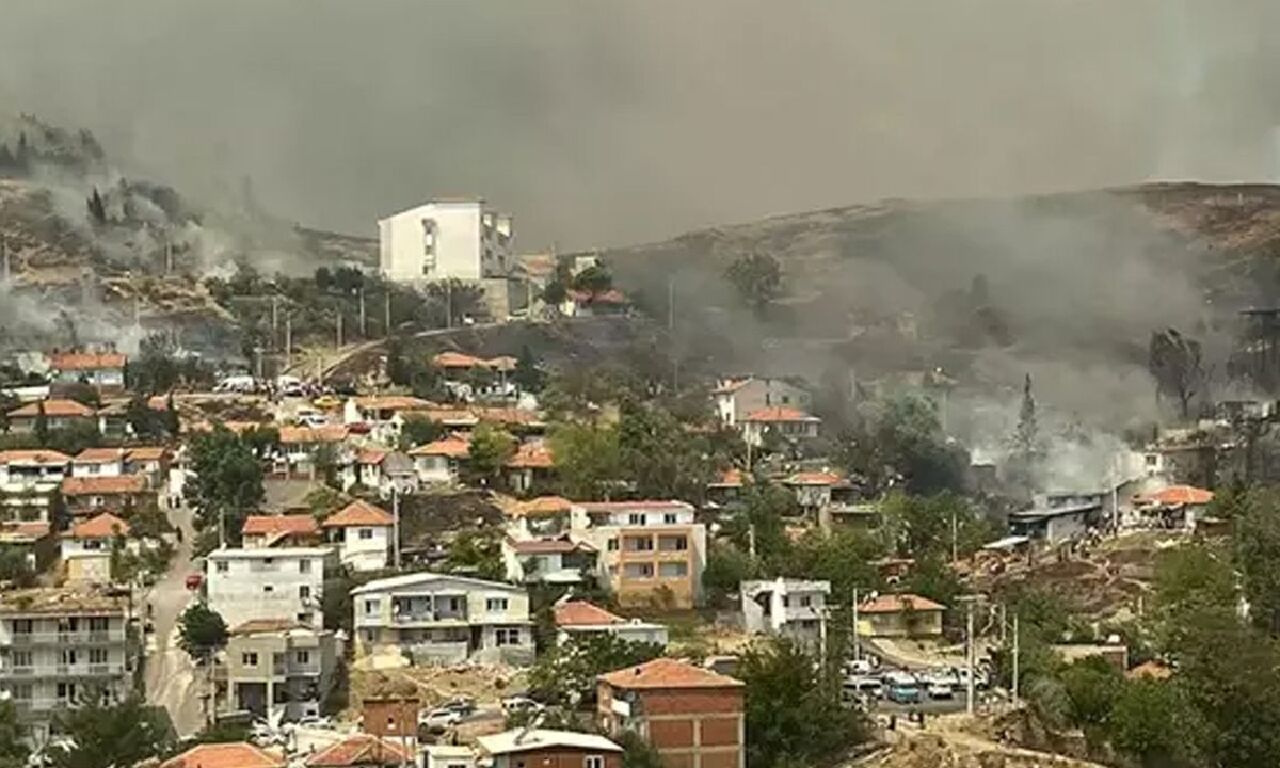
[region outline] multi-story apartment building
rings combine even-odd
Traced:
[[[713,393],[718,417],[723,425],[733,427],[748,414],[770,407],[785,406],[803,410],[810,408],[813,399],[807,390],[783,379],[747,377],[722,379]]]
[[[482,199],[438,200],[397,213],[379,221],[380,269],[385,278],[398,282],[425,282],[451,279],[472,280],[507,275],[511,263],[512,221],[509,215],[498,213],[486,206]]]
[[[224,654],[225,662],[217,673],[224,685],[223,707],[229,711],[249,711],[260,717],[268,717],[270,713],[281,712],[287,721],[320,714],[322,703],[332,686],[338,651],[334,633],[287,621],[273,620],[253,620],[234,627],[229,636]]]
[[[507,584],[444,574],[416,573],[372,581],[352,591],[356,648],[359,653],[370,653],[394,647],[412,656],[416,663],[458,663],[471,658],[481,662],[501,662],[524,665],[531,662],[534,650],[528,595],[523,589]]]
[[[206,585],[208,607],[220,614],[230,628],[255,620],[287,620],[318,630],[322,628],[321,596],[325,563],[331,556],[331,550],[323,547],[288,547],[284,548],[220,548],[209,553],[206,558]]]
[[[55,381],[65,384],[83,382],[95,387],[102,393],[122,392],[125,387],[125,370],[127,362],[127,355],[111,350],[99,352],[70,352],[54,353],[49,356],[49,364]]]
[[[54,499],[62,481],[68,471],[70,458],[59,451],[42,450],[0,450],[0,543],[24,552],[32,568],[52,557],[55,553],[50,534]]]
[[[40,588],[0,591],[0,698],[10,698],[16,705],[22,722],[30,727],[34,743],[44,743],[55,711],[80,703],[88,692],[98,692],[107,701],[122,701],[128,694],[134,654],[128,633],[128,597],[87,590]]]
[[[685,608],[700,604],[702,597],[701,581],[706,559],[706,530],[704,524],[696,523],[692,505],[676,500],[649,501],[581,502],[572,506],[571,535],[591,542],[600,553],[597,563],[598,580],[616,595],[619,604],[624,606],[657,605]]]
[[[779,579],[743,581],[740,586],[741,603],[746,631],[753,634],[760,633],[786,637],[817,649],[825,640],[827,616],[827,598],[831,590],[830,582],[777,578]]]
[[[241,530],[242,547],[248,548],[271,547],[305,547],[317,545],[320,541],[320,528],[314,516],[310,514],[286,514],[282,515],[247,515]]]
[[[661,657],[648,662],[599,676],[597,688],[597,715],[604,732],[615,738],[625,731],[634,732],[650,743],[658,753],[664,766],[681,766],[689,768],[744,768],[745,762],[744,684],[737,679],[672,658]]]

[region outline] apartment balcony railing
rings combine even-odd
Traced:
[[[17,647],[24,646],[54,644],[54,645],[123,643],[127,637],[123,629],[118,630],[99,630],[72,632],[45,632],[13,633],[9,635],[9,644]]]

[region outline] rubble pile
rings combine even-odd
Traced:
[[[905,736],[892,746],[854,763],[860,768],[1100,768],[1095,764],[1064,756],[1003,747],[994,743],[986,744],[976,740],[957,740],[946,734],[921,733]]]

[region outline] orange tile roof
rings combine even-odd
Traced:
[[[594,293],[584,291],[574,290],[568,291],[569,298],[578,303],[593,303],[622,304],[627,303],[626,295],[616,288]]]
[[[312,629],[309,625],[304,624],[288,619],[253,619],[242,623],[229,630],[231,634],[240,635],[260,633],[272,633],[285,631],[293,629]]]
[[[42,402],[46,416],[66,418],[73,417],[91,417],[96,412],[91,408],[74,400],[62,399],[48,399],[48,400],[33,402],[9,412],[8,416],[20,418],[37,416]]]
[[[803,421],[808,422],[821,421],[818,418],[798,409],[781,406],[775,406],[758,410],[746,415],[741,421],[760,422],[788,422]]]
[[[46,522],[7,522],[0,524],[0,541],[7,541],[14,544],[18,540],[40,540],[49,534],[51,526]]]
[[[909,610],[914,611],[937,611],[946,610],[944,606],[925,597],[908,593],[902,594],[882,594],[873,599],[863,602],[859,607],[860,613],[896,613]]]
[[[405,748],[391,740],[364,733],[355,733],[313,755],[305,760],[305,765],[311,768],[348,768],[352,766],[397,766],[416,760],[416,756]]]
[[[390,526],[394,524],[394,520],[390,514],[380,508],[361,499],[357,499],[341,510],[328,517],[323,523],[323,527],[382,526]]]
[[[1202,505],[1211,502],[1215,496],[1213,492],[1186,485],[1172,485],[1154,493],[1142,495],[1140,498],[1165,506],[1192,505]]]
[[[743,683],[737,679],[702,668],[681,660],[661,657],[638,665],[601,675],[598,679],[616,688],[637,689],[686,689],[743,687]]]
[[[311,535],[319,533],[319,527],[314,517],[308,514],[286,514],[284,515],[250,515],[246,517],[242,529],[242,534],[249,535],[291,534],[298,535]]]
[[[50,367],[60,371],[112,369],[121,369],[125,367],[127,359],[126,355],[119,353],[85,353],[68,352],[50,354]]]
[[[128,523],[122,519],[110,513],[104,512],[92,518],[73,527],[69,533],[69,538],[78,539],[104,539],[113,538],[117,535],[127,535],[130,529]]]
[[[86,448],[74,457],[74,462],[78,464],[97,464],[118,462],[123,460],[125,453],[124,449],[118,448]]]
[[[454,434],[415,448],[409,451],[410,456],[431,456],[440,455],[455,458],[465,458],[469,456],[469,441],[466,437]]]
[[[720,474],[718,478],[707,485],[715,486],[738,487],[743,485],[743,474],[741,470],[737,468],[729,468]]]
[[[678,511],[691,511],[692,507],[686,502],[678,500],[636,500],[632,501],[615,501],[575,502],[575,505],[588,512],[603,512],[637,510],[657,511],[661,510]]]
[[[1170,667],[1153,660],[1149,660],[1129,670],[1125,673],[1125,677],[1131,680],[1144,678],[1156,680],[1163,680],[1167,679],[1173,675],[1173,671]]]
[[[283,768],[286,764],[282,756],[245,742],[220,743],[201,744],[174,757],[163,763],[160,768]]]
[[[146,491],[146,478],[138,475],[118,476],[72,477],[64,478],[61,485],[61,490],[64,496],[128,494],[138,494]]]
[[[15,464],[65,465],[71,462],[71,458],[65,454],[57,451],[42,449],[21,449],[0,451],[0,464]]]
[[[563,627],[586,626],[598,626],[624,623],[625,619],[586,601],[576,601],[556,605],[554,611],[555,625]]]
[[[356,463],[366,465],[373,465],[380,464],[386,457],[390,451],[379,448],[363,448],[356,454]]]
[[[404,410],[427,409],[435,407],[435,403],[417,398],[405,396],[367,396],[353,398],[357,408],[368,410]]]
[[[833,485],[840,482],[843,478],[833,473],[827,472],[802,472],[793,475],[786,480],[786,484],[797,485]]]
[[[519,446],[505,465],[511,468],[552,468],[555,464],[554,456],[549,446],[533,443],[526,443]]]
[[[168,454],[170,449],[160,446],[145,446],[128,449],[126,457],[128,461],[134,462],[155,461],[162,461]]]
[[[573,503],[568,500],[558,496],[543,496],[521,502],[515,505],[509,513],[513,516],[529,516],[534,517],[560,514],[570,511]]]
[[[438,368],[464,368],[487,367],[487,361],[481,358],[454,351],[446,351],[436,354],[432,359],[432,365]]]
[[[508,539],[509,544],[515,553],[523,555],[561,554],[568,554],[578,552],[596,552],[595,547],[584,541],[576,542],[565,538],[557,539],[539,539],[516,541]]]
[[[305,445],[341,442],[347,438],[349,431],[345,425],[330,425],[318,427],[283,427],[279,429],[280,443],[284,445]]]

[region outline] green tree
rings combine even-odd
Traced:
[[[163,426],[160,422],[155,411],[149,407],[147,396],[140,393],[135,393],[130,398],[126,412],[126,420],[134,435],[141,439],[147,440],[156,439],[161,436]]]
[[[539,657],[529,674],[529,688],[549,703],[574,706],[594,699],[597,677],[607,672],[636,665],[662,655],[662,646],[657,644],[629,642],[612,633],[576,633],[548,652]]]
[[[1096,656],[1079,660],[1067,667],[1062,676],[1062,680],[1070,705],[1070,717],[1072,722],[1088,729],[1100,727],[1107,723],[1124,683],[1123,675],[1110,663],[1101,657]]]
[[[602,293],[611,289],[613,285],[612,275],[603,264],[595,264],[581,271],[574,277],[573,284],[575,289],[593,294]]]
[[[705,443],[699,437],[685,430],[683,424],[665,409],[655,405],[639,405],[626,402],[622,409],[618,438],[621,462],[625,477],[634,482],[635,493],[644,498],[668,498],[701,499],[712,472]]]
[[[139,354],[129,362],[126,372],[128,386],[133,392],[148,397],[171,391],[179,382],[179,365],[175,359],[167,336],[163,334],[152,334],[141,340]]]
[[[650,743],[633,731],[624,731],[615,740],[624,750],[622,762],[623,768],[663,768],[661,757],[656,748]]]
[[[20,587],[31,587],[36,585],[36,572],[25,551],[21,547],[0,545],[0,580],[14,582]]]
[[[741,581],[756,577],[759,570],[757,563],[746,553],[733,544],[726,542],[711,542],[708,548],[706,564],[702,576],[703,586],[708,595],[708,602],[714,605],[723,605],[729,594],[737,593]]]
[[[102,768],[106,766],[130,766],[165,753],[173,744],[172,732],[162,715],[153,708],[147,707],[140,697],[132,696],[120,704],[103,705],[101,694],[90,690],[79,707],[61,709],[56,717],[59,730],[69,738],[65,744],[50,749],[48,753],[54,768]]]
[[[1142,768],[1169,768],[1187,764],[1187,733],[1195,728],[1190,722],[1191,716],[1177,686],[1171,682],[1146,679],[1139,679],[1127,683],[1121,688],[1111,711],[1108,732],[1112,746],[1119,752],[1132,758]]]
[[[909,492],[927,495],[949,490],[963,490],[965,462],[962,449],[948,443],[942,429],[936,404],[925,396],[914,393],[898,393],[887,398],[871,401],[860,407],[858,412],[859,426],[846,437],[840,460],[847,469],[865,478],[875,491],[889,486],[895,474],[903,475]]]
[[[425,416],[411,415],[406,418],[402,426],[399,438],[399,448],[404,451],[432,442],[442,437],[444,433],[444,428],[440,423]]]
[[[33,433],[38,444],[42,446],[46,446],[49,439],[49,426],[47,414],[43,400],[37,402],[37,409],[33,426]]]
[[[180,647],[193,657],[204,657],[224,646],[228,636],[228,628],[221,615],[201,602],[195,602],[180,615],[178,622]]]
[[[842,682],[836,674],[830,674],[799,646],[786,639],[780,639],[776,643],[753,646],[742,656],[737,675],[746,685],[745,717],[747,734],[747,764],[753,768],[833,763],[845,751],[866,738],[866,727],[860,716],[841,704]]]
[[[325,577],[321,597],[321,605],[324,628],[343,631],[350,637],[353,633],[353,600],[350,593],[358,584],[345,569],[341,569]]]
[[[800,512],[794,495],[783,488],[773,485],[757,485],[753,484],[744,488],[742,510],[725,524],[725,536],[741,551],[750,552],[754,549],[755,555],[767,569],[783,561],[789,551],[789,544],[785,531],[785,518],[795,516]]]
[[[782,295],[782,269],[777,259],[765,253],[752,253],[740,256],[732,262],[726,271],[726,277],[736,290],[741,298],[758,314],[763,314],[772,302]]]
[[[474,531],[464,531],[457,535],[449,546],[445,564],[451,571],[463,571],[479,578],[497,581],[505,579],[506,571],[502,558],[499,533],[491,529]]]
[[[181,422],[172,390],[170,391],[166,398],[164,411],[161,415],[160,420],[163,427],[169,438],[176,440],[180,437],[181,429]]]
[[[1243,572],[1244,593],[1251,606],[1251,617],[1257,627],[1266,629],[1272,636],[1280,636],[1280,502],[1280,494],[1270,489],[1258,489],[1250,492],[1245,503],[1235,516],[1233,530],[1236,560]]]
[[[194,475],[187,483],[184,493],[192,501],[200,528],[216,530],[222,524],[228,542],[238,542],[244,518],[250,510],[256,509],[265,497],[262,466],[250,445],[220,425],[210,432],[197,435],[191,443],[191,464]]]
[[[550,439],[563,492],[572,499],[591,500],[607,497],[621,479],[621,456],[618,431],[615,427],[573,423],[559,426],[553,429]]]
[[[27,759],[28,751],[23,742],[23,727],[19,720],[18,712],[14,702],[7,700],[0,700],[0,768],[25,768]]]
[[[512,379],[524,392],[537,393],[541,392],[545,383],[545,375],[531,349],[528,345],[524,345],[517,359],[517,363],[512,375]]]
[[[471,471],[484,480],[491,480],[497,477],[503,466],[512,456],[516,448],[515,440],[510,434],[487,422],[481,422],[473,432],[469,448],[469,462]]]

